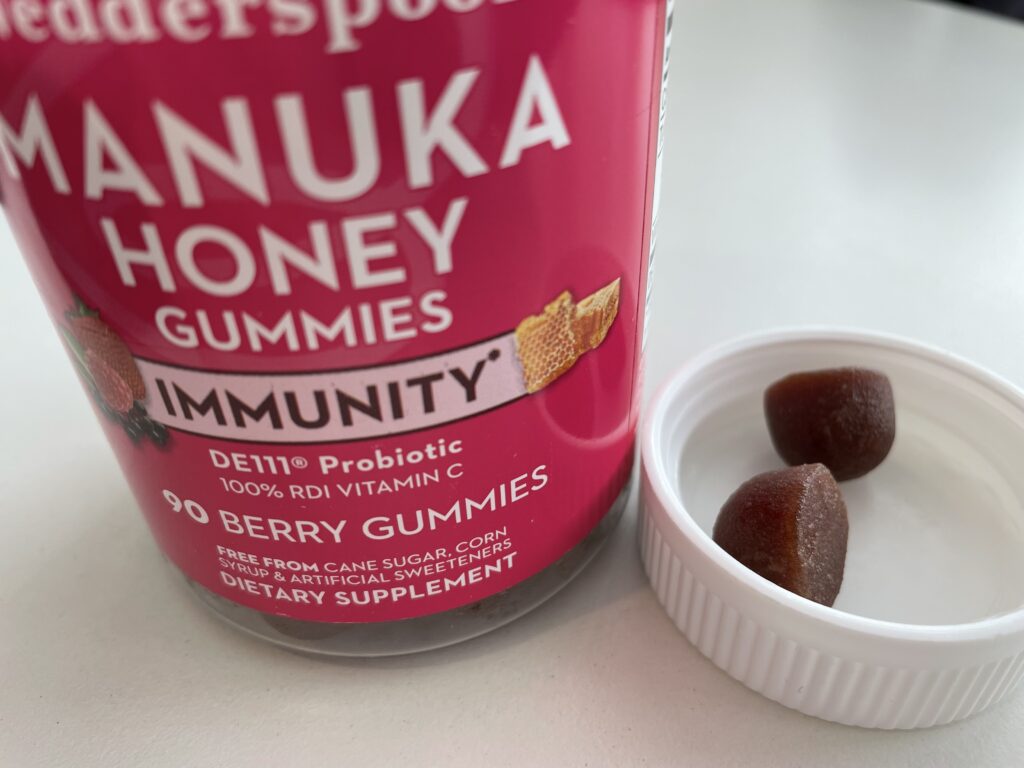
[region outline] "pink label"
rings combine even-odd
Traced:
[[[557,561],[595,526],[624,487],[631,465],[652,217],[666,11],[664,0],[270,0],[247,4],[37,0],[28,14],[0,1],[0,189],[15,234],[148,522],[166,555],[190,578],[233,601],[268,613],[315,621],[390,621],[453,609],[505,590]]]

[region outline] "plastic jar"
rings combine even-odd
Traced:
[[[664,0],[270,0],[264,3],[93,0],[71,6],[43,4],[40,16],[0,16],[0,187],[14,233],[147,521],[163,552],[208,606],[226,620],[266,639],[311,652],[381,656],[435,647],[480,634],[523,614],[566,584],[592,556],[620,516],[631,468],[655,201],[668,10]]]

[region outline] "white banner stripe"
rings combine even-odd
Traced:
[[[308,443],[357,440],[413,431],[462,419],[492,409],[526,394],[512,332],[498,338],[429,357],[380,367],[332,372],[264,374],[229,373],[181,368],[141,359],[137,360],[147,391],[146,407],[151,417],[174,429],[225,439],[264,442]]]

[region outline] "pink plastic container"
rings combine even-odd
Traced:
[[[376,656],[439,646],[482,633],[522,614],[562,587],[589,559],[619,516],[632,463],[649,262],[653,245],[660,111],[668,24],[665,0],[237,0],[40,0],[32,5],[0,6],[0,185],[10,224],[161,550],[205,602],[230,622],[267,639],[313,652]]]

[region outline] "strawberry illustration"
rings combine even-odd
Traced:
[[[86,347],[85,354],[86,367],[95,384],[101,398],[110,408],[121,414],[126,414],[130,412],[134,404],[134,399],[131,387],[117,371],[99,354],[92,349]]]
[[[143,400],[145,396],[145,387],[142,376],[128,347],[112,328],[97,316],[90,314],[82,314],[69,317],[72,333],[85,350],[92,353],[95,358],[101,361],[128,386],[133,400]]]
[[[133,443],[151,442],[160,448],[165,448],[171,439],[167,427],[149,416],[143,403],[146,392],[144,381],[129,348],[113,329],[99,317],[99,312],[75,296],[74,305],[65,312],[66,325],[60,327],[73,361],[91,395],[105,416],[120,426]]]

